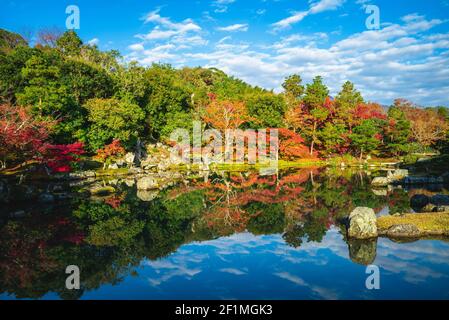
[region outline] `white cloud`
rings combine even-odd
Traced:
[[[309,12],[312,14],[319,13],[325,11],[331,10],[335,10],[339,7],[342,6],[345,1],[346,0],[319,0],[321,1],[316,1],[312,3]]]
[[[275,23],[271,24],[274,28],[274,30],[278,30],[287,28],[291,26],[291,25],[301,21],[308,15],[308,11],[304,11],[300,12],[296,12],[292,15]]]
[[[293,24],[297,23],[303,20],[307,16],[309,15],[331,10],[335,10],[344,4],[345,0],[321,0],[317,1],[309,1],[310,5],[309,10],[305,11],[295,12],[290,16],[272,24],[273,30],[276,31],[289,28]]]
[[[216,0],[212,2],[212,6],[215,7],[214,12],[219,13],[223,13],[227,12],[228,8],[228,4],[229,5],[235,2],[237,0]]]
[[[147,14],[143,19],[145,24],[150,23],[156,24],[156,27],[152,31],[147,34],[141,35],[137,35],[137,37],[147,41],[156,40],[167,39],[179,35],[183,35],[190,32],[197,32],[201,31],[201,27],[193,22],[191,19],[187,19],[179,23],[170,21],[170,18],[159,16],[159,9]]]
[[[94,38],[88,41],[88,45],[95,46],[93,45],[98,45],[98,44],[100,40],[98,38]]]
[[[249,24],[235,24],[224,27],[220,27],[216,29],[220,31],[237,32],[244,32],[248,31],[249,26],[247,25]]]
[[[130,50],[135,51],[143,51],[144,49],[144,47],[142,43],[135,43],[137,44],[133,44],[128,47]]]

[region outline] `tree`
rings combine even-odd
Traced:
[[[71,57],[77,56],[79,55],[81,51],[81,47],[83,43],[75,31],[71,30],[67,31],[60,37],[56,40],[56,46],[61,52],[67,56],[73,56]]]
[[[329,91],[327,87],[323,83],[322,76],[316,76],[311,84],[307,84],[304,99],[303,98],[304,103],[309,110],[311,110],[322,107],[326,99],[329,95]]]
[[[37,159],[45,154],[50,133],[54,123],[47,121],[37,119],[32,116],[28,108],[22,107],[18,107],[5,104],[0,105],[0,168],[6,168],[9,162],[14,164],[29,160]]]
[[[61,74],[60,81],[67,89],[71,94],[78,105],[84,104],[88,99],[97,98],[104,98],[111,97],[113,93],[113,82],[110,76],[102,69],[77,60],[69,60],[71,59],[65,61],[61,66]]]
[[[302,80],[299,74],[294,74],[289,76],[284,80],[284,81],[282,85],[287,96],[289,96],[297,100],[301,98],[304,92],[304,87],[302,84]]]
[[[97,154],[95,157],[95,159],[99,160],[104,163],[104,165],[103,169],[104,169],[114,161],[118,159],[120,157],[125,155],[125,150],[121,145],[120,140],[116,139],[113,139],[112,143],[108,144],[104,148],[97,150]]]
[[[24,46],[20,46],[6,54],[2,54],[0,51],[0,103],[12,104],[16,104],[16,93],[22,91],[26,83],[21,71],[26,65],[27,60],[38,51],[36,49],[32,49]]]
[[[283,127],[283,118],[286,111],[286,104],[282,96],[278,96],[271,92],[264,92],[266,93],[255,94],[247,97],[247,102],[246,104],[249,115],[254,119],[251,123],[252,128],[274,128]]]
[[[445,118],[438,114],[437,110],[431,109],[423,109],[418,107],[407,101],[399,99],[395,101],[395,105],[403,111],[407,120],[410,121],[411,127],[412,139],[417,142],[425,148],[435,146],[440,141],[445,140],[449,126]]]
[[[243,102],[235,101],[220,101],[213,97],[210,103],[205,109],[201,119],[214,128],[219,130],[223,133],[228,129],[238,129],[242,124],[246,123],[252,119],[248,114],[245,104]]]
[[[354,114],[357,107],[365,102],[360,92],[355,89],[354,84],[347,80],[343,85],[341,90],[338,94],[335,100],[336,110],[338,118],[345,123],[347,123],[350,131],[351,131],[354,124]]]
[[[354,122],[357,124],[363,121],[364,120],[373,119],[386,120],[387,116],[382,106],[376,103],[364,103],[357,105],[357,106],[354,111]]]
[[[37,42],[39,46],[46,46],[52,48],[56,48],[58,39],[62,36],[63,32],[61,30],[53,28],[45,28],[47,29],[42,29],[38,31],[38,38]]]
[[[6,30],[2,29],[0,29],[0,53],[8,53],[13,50],[17,47],[22,46],[26,46],[28,45],[26,40],[20,35],[16,33],[10,32]]]
[[[333,104],[329,97],[329,89],[324,85],[320,76],[316,76],[313,80],[312,84],[307,84],[306,92],[303,101],[304,103],[302,107],[303,119],[305,125],[302,129],[303,134],[307,137],[310,144],[310,154],[312,155],[315,149],[315,145],[320,143],[318,132],[322,125],[323,125],[333,109]]]
[[[149,94],[148,95],[148,102],[143,109],[146,111],[149,127],[149,133],[156,138],[160,137],[162,130],[167,123],[166,115],[171,113],[182,112],[188,113],[192,110],[191,101],[191,93],[180,83],[175,71],[170,65],[154,65],[146,71],[145,78],[148,83]]]
[[[381,140],[380,129],[379,131],[378,123],[373,118],[368,120],[363,120],[360,125],[356,126],[353,131],[354,132],[348,136],[350,137],[352,146],[358,151],[361,160],[364,154],[368,154],[375,150],[380,144]]]
[[[388,122],[385,127],[386,145],[388,149],[393,155],[398,156],[406,152],[408,148],[408,144],[411,131],[410,121],[407,120],[403,111],[397,107],[392,106],[388,111]]]
[[[77,128],[82,127],[82,120],[81,109],[77,104],[69,89],[61,80],[62,75],[61,70],[62,61],[60,55],[53,51],[38,51],[27,60],[24,68],[20,71],[25,83],[23,90],[16,93],[17,101],[18,105],[30,105],[32,111],[35,116],[54,120],[59,120],[53,132],[53,136],[58,143],[70,143],[75,137]]]
[[[90,126],[87,133],[87,140],[91,150],[97,150],[114,139],[118,139],[123,143],[125,147],[129,148],[135,145],[137,139],[142,132],[144,127],[143,122],[145,118],[145,114],[140,107],[132,103],[115,99],[99,99],[95,98],[87,101],[84,107],[88,113],[88,119]]]
[[[66,145],[46,145],[46,153],[42,160],[48,167],[53,173],[70,172],[72,169],[72,164],[80,160],[80,156],[85,153],[84,148],[84,144],[81,142],[77,142],[72,144]]]
[[[324,153],[329,155],[331,154],[342,153],[347,150],[348,146],[348,137],[349,133],[346,128],[344,124],[339,123],[335,124],[327,122],[319,133],[319,140],[322,141],[322,145],[324,148]]]
[[[304,139],[298,134],[293,131],[283,128],[278,129],[280,143],[279,148],[279,152],[281,159],[291,160],[311,158],[308,148],[304,143]],[[313,156],[316,157],[316,155]]]

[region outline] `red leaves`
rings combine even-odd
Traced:
[[[316,153],[310,155],[309,149],[304,143],[304,139],[298,134],[293,131],[283,128],[278,129],[279,135],[280,144],[279,148],[280,156],[281,158],[290,160],[295,159],[302,159],[315,158],[317,157]]]
[[[107,145],[102,149],[97,150],[97,154],[95,158],[103,162],[105,162],[110,159],[113,158],[121,156],[125,154],[125,150],[121,145],[121,144],[120,140],[116,139],[114,139],[111,144]]]
[[[387,116],[384,111],[381,105],[380,105],[376,103],[370,103],[366,104],[359,104],[356,109],[354,113],[354,114],[356,118],[361,120],[376,119],[386,120]]]
[[[76,143],[67,145],[47,145],[47,153],[46,157],[44,161],[53,173],[57,173],[70,172],[72,168],[71,167],[71,163],[79,161],[79,156],[85,153],[84,149],[84,145],[81,141]]]
[[[8,160],[12,162],[18,162],[33,159],[42,155],[45,151],[47,146],[46,142],[54,122],[36,119],[32,116],[27,108],[4,104],[0,106],[0,160]]]

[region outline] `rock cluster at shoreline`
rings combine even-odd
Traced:
[[[449,173],[446,173],[440,176],[409,176],[409,171],[405,169],[399,169],[392,171],[388,171],[387,176],[383,177],[374,177],[370,184],[374,187],[386,187],[390,185],[415,185],[436,184],[440,184],[449,183]]]
[[[416,238],[432,236],[449,236],[449,211],[440,213],[415,213],[402,215],[384,216],[377,218],[372,209],[364,207],[358,207],[353,210],[349,216],[348,237],[351,239],[357,239],[362,240],[375,238],[379,236],[385,236],[391,238]]]

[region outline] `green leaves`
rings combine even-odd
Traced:
[[[118,99],[90,99],[84,106],[88,113],[88,119],[90,126],[87,133],[87,138],[89,146],[92,151],[100,148],[114,139],[119,139],[123,144],[129,148],[133,146],[143,129],[143,121],[145,118],[145,114],[141,108],[137,105],[126,101],[117,100]]]

